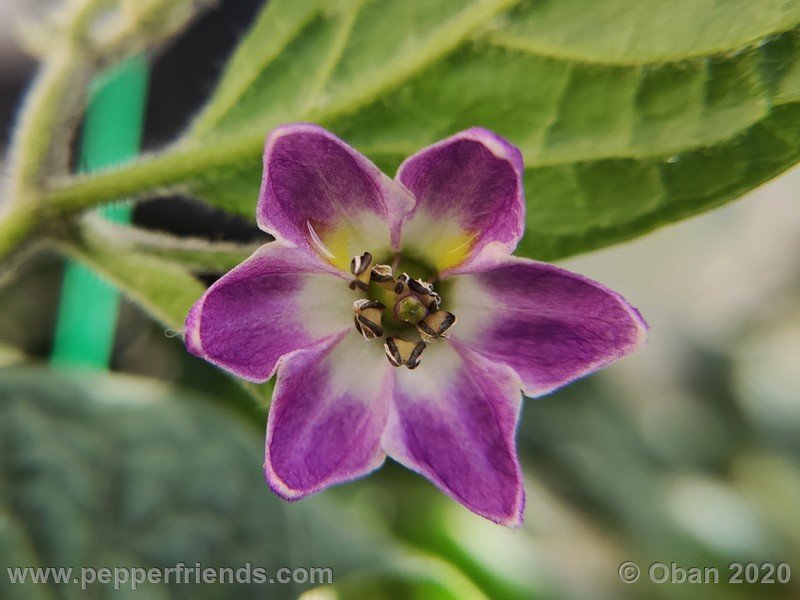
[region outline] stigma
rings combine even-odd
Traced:
[[[367,297],[356,300],[353,305],[355,330],[368,342],[387,335],[384,345],[384,351],[389,363],[396,367],[406,366],[411,371],[419,366],[421,355],[428,344],[447,338],[457,320],[454,314],[442,309],[442,297],[435,291],[432,282],[416,279],[404,272],[395,277],[392,266],[384,264],[373,264],[373,254],[366,252],[351,259],[350,271],[353,276],[348,286],[353,290],[358,290],[368,295],[372,292],[383,301]],[[391,310],[386,310],[386,306],[391,306]]]

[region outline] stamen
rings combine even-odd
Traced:
[[[438,293],[433,292],[426,296],[421,296],[420,299],[429,311],[433,312],[438,310],[440,306],[441,302],[441,298]]]
[[[358,276],[365,272],[369,267],[372,261],[372,256],[370,252],[366,252],[360,256],[355,256],[351,261],[350,269],[352,274]]]
[[[374,266],[371,273],[371,280],[382,283],[393,280],[393,275],[391,266],[379,264]]]
[[[366,252],[361,255],[353,257],[350,266],[351,273],[355,276],[354,280],[350,282],[349,287],[354,290],[358,288],[364,291],[368,291],[368,285],[371,272],[369,268],[372,261],[372,256],[370,252]]]
[[[369,291],[369,286],[366,284],[354,278],[349,284],[349,289],[354,290],[357,288],[365,292]]]
[[[382,336],[384,332],[380,324],[383,311],[386,307],[380,302],[367,299],[360,299],[355,301],[353,306],[356,314],[354,318],[355,329],[368,341]]]
[[[403,273],[398,278],[398,283],[394,291],[398,295],[402,294],[404,290],[403,286],[407,286],[411,291],[417,295],[426,309],[434,311],[438,309],[441,303],[441,298],[433,289],[432,284],[420,279],[412,279],[407,273]]]
[[[408,369],[412,370],[418,367],[420,363],[420,356],[427,345],[424,341],[412,342],[393,337],[388,337],[384,345],[385,352],[390,364],[396,367],[406,365]]]
[[[381,285],[386,288],[391,289],[394,285],[394,281],[393,272],[391,266],[382,264],[378,264],[373,267],[370,276],[371,280]]]
[[[409,287],[414,293],[424,295],[429,295],[433,293],[433,289],[432,285],[428,283],[421,280],[410,279],[406,274],[407,281],[406,282]]]
[[[388,359],[391,364],[396,367],[400,367],[404,362],[396,343],[395,338],[389,336],[384,344],[385,353]]]
[[[456,322],[456,316],[447,311],[439,310],[432,313],[422,321],[416,324],[417,329],[422,339],[428,342],[436,341],[436,339],[448,337],[448,332]]]
[[[355,328],[367,341],[371,341],[373,339],[381,337],[383,334],[383,328],[361,315],[356,315],[354,321]]]

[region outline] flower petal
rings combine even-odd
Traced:
[[[387,399],[390,392],[391,367],[385,359],[379,342],[367,343],[353,330],[340,336],[324,347],[298,351],[280,367],[268,419],[265,459],[265,476],[272,490],[285,499],[294,500],[336,483],[347,481],[366,474],[382,465],[385,456],[380,447],[380,437],[386,421]]]
[[[402,240],[404,250],[430,263],[441,271],[466,262],[488,243],[499,243],[510,253],[516,246],[524,231],[523,161],[519,150],[497,135],[485,129],[473,127],[429,147],[408,158],[399,168],[397,177],[417,198],[416,208],[403,225]]]
[[[549,264],[505,255],[502,250],[488,248],[472,266],[449,279],[448,299],[459,320],[453,336],[464,341],[486,358],[512,367],[522,379],[524,393],[530,397],[544,394],[593,371],[631,352],[644,341],[647,327],[637,310],[618,294],[587,278]]]
[[[515,526],[521,524],[524,507],[524,488],[514,445],[514,437],[521,401],[518,379],[509,368],[489,362],[468,349],[446,342],[429,345],[419,367],[412,371],[403,368],[396,370],[393,400],[389,413],[389,420],[382,439],[382,445],[387,454],[409,468],[422,474],[447,494],[477,514],[504,525]]]
[[[186,320],[185,331],[186,344],[189,351],[245,379],[252,381],[265,381],[271,377],[281,356],[298,349],[318,345],[341,331],[352,328],[352,305],[357,295],[349,289],[347,282],[336,269],[317,260],[302,250],[284,247],[277,243],[270,243],[263,246],[245,261],[213,284],[192,308]]]
[[[347,270],[352,257],[368,251],[377,256],[391,251],[393,237],[396,245],[399,241],[399,222],[413,205],[413,199],[407,191],[386,176],[366,158],[334,135],[318,126],[300,123],[280,127],[273,131],[267,140],[264,153],[264,170],[257,210],[257,219],[260,227],[288,245],[303,248],[319,254],[343,270]]]

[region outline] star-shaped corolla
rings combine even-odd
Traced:
[[[638,312],[616,293],[591,280],[552,265],[510,255],[524,232],[523,162],[520,152],[500,136],[479,127],[464,131],[420,151],[402,164],[394,181],[332,133],[309,123],[278,127],[267,139],[256,221],[275,238],[211,286],[190,311],[184,330],[189,351],[249,381],[262,382],[278,374],[266,430],[265,475],[271,489],[290,501],[378,469],[387,455],[424,476],[465,507],[497,523],[514,526],[521,522],[524,508],[524,488],[514,440],[523,395],[541,396],[632,351],[643,341],[646,326]]]

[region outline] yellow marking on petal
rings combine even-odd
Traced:
[[[349,270],[350,263],[352,256],[359,255],[369,249],[360,247],[356,250],[351,250],[357,246],[357,242],[361,237],[357,231],[348,224],[326,232],[324,237],[326,244],[333,254],[328,259],[335,266],[345,270]]]
[[[404,256],[409,256],[439,271],[453,267],[464,262],[471,252],[475,239],[479,236],[479,232],[464,228],[459,222],[458,215],[431,215],[427,210],[423,210],[418,213],[408,222],[404,224],[402,236],[403,246],[402,250]]]
[[[478,233],[473,233],[469,231],[461,231],[463,232],[437,236],[428,243],[425,249],[425,255],[436,269],[440,271],[453,267],[463,262],[468,256],[473,245],[474,240],[478,237]]]
[[[354,256],[361,256],[366,250],[372,253],[374,258],[388,252],[388,234],[386,224],[376,215],[367,213],[361,215],[356,219],[343,220],[333,227],[317,222],[313,224],[308,221],[308,227],[312,242],[317,246],[330,263],[346,272],[350,272],[350,262]]]

